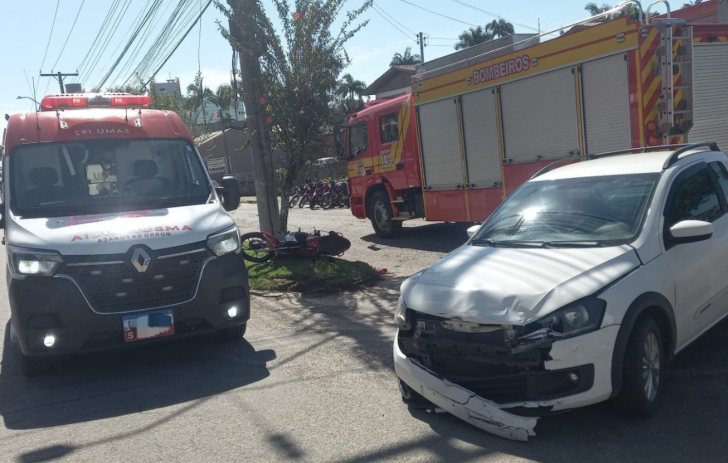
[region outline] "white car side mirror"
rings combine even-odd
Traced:
[[[467,233],[469,238],[472,238],[476,232],[480,229],[481,225],[475,225],[467,229]]]
[[[670,228],[670,232],[676,243],[688,243],[710,239],[714,231],[713,224],[708,222],[696,220],[684,220],[674,225]]]

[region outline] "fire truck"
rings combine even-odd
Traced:
[[[728,147],[728,30],[728,24],[714,22],[723,5],[713,0],[681,10],[668,12],[659,16],[652,14],[653,4],[644,13],[638,2],[626,2],[602,14],[557,30],[555,39],[546,33],[475,55],[468,49],[421,65],[412,79],[412,92],[395,98],[373,101],[362,111],[349,115],[345,124],[335,129],[336,154],[347,161],[352,214],[361,219],[369,218],[378,237],[394,237],[401,231],[403,221],[421,217],[428,221],[483,222],[513,190],[542,168],[557,160],[577,162],[592,154],[645,147],[653,147],[709,140]],[[623,12],[631,3],[638,17],[634,20]]]

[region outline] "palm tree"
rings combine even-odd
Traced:
[[[480,26],[479,26],[465,31],[459,35],[459,41],[455,45],[455,49],[459,50],[467,48],[489,41],[493,39],[493,34],[487,32]]]
[[[592,16],[595,16],[599,14],[607,11],[611,9],[612,8],[609,4],[604,4],[603,3],[601,7],[596,4],[597,3],[591,2],[586,4],[584,9],[589,12]]]
[[[405,54],[395,53],[390,63],[390,66],[410,65],[414,65],[421,64],[422,60],[420,54],[411,54],[411,47],[407,47],[404,53]]]
[[[508,36],[513,35],[514,31],[513,25],[503,19],[494,20],[490,23],[486,24],[485,31],[492,34],[493,38],[498,37],[504,37]]]
[[[220,108],[220,119],[230,118],[229,111],[232,101],[233,93],[231,85],[225,84],[221,84],[217,89],[215,93],[208,98],[211,102]]]
[[[206,121],[205,100],[215,96],[214,95],[211,90],[203,85],[203,78],[200,72],[198,72],[195,77],[194,82],[187,87],[187,91],[192,101],[193,109],[201,108],[203,116],[203,124],[206,125]]]
[[[355,96],[360,100],[366,87],[365,81],[355,80],[351,74],[347,73],[342,76],[335,91],[337,96],[351,100],[355,100]]]

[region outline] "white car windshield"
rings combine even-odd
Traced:
[[[493,215],[487,220],[473,237],[473,244],[544,246],[592,246],[615,245],[629,243],[638,235],[651,197],[659,178],[659,174],[637,174],[633,175],[606,176],[527,182],[511,195]]]
[[[24,145],[13,150],[9,168],[12,179],[11,206],[16,214],[22,217],[52,217],[163,208],[207,203],[211,193],[211,186],[196,152],[190,142],[180,139],[150,139],[136,140],[114,139],[98,139],[67,143],[51,143]]]

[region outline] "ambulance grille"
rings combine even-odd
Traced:
[[[164,255],[152,258],[145,272],[138,272],[128,260],[107,262],[76,262],[65,265],[58,276],[69,278],[75,282],[94,311],[100,313],[121,313],[168,306],[187,302],[194,298],[203,267],[210,254],[204,248],[180,254]]]

